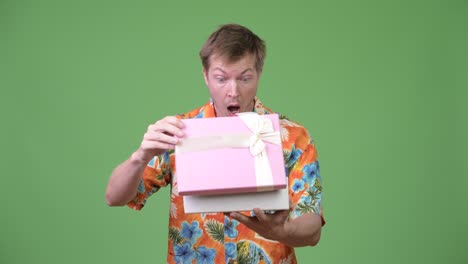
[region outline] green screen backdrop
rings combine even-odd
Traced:
[[[0,263],[165,263],[169,200],[169,190],[165,189],[151,198],[143,211],[136,212],[126,208],[108,208],[104,198],[106,185],[113,168],[125,159],[137,148],[148,125],[165,116],[188,111],[206,102],[209,96],[202,78],[198,51],[211,32],[223,23],[239,23],[250,28],[266,41],[268,53],[258,95],[265,104],[301,123],[309,129],[319,151],[324,188],[323,203],[326,222],[318,247],[297,248],[298,261],[305,263],[468,263],[466,136],[467,132],[468,64],[468,5],[466,1],[370,1],[284,1],[275,3],[256,1],[116,1],[104,0],[62,1],[30,1],[1,0],[0,5],[1,170],[0,185]]]

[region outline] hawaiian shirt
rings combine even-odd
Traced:
[[[265,239],[241,223],[222,213],[184,214],[183,198],[177,193],[177,180],[173,176],[175,172],[175,155],[173,149],[153,158],[146,167],[135,198],[127,205],[133,209],[141,210],[147,199],[162,187],[171,185],[171,196],[168,243],[167,263],[283,263],[297,263],[293,248],[276,241]],[[280,127],[286,174],[288,178],[289,198],[295,206],[290,212],[289,220],[310,212],[322,215],[321,199],[322,191],[317,154],[313,141],[304,127],[279,114],[280,118]],[[179,118],[216,118],[213,102],[211,100],[207,104],[187,113],[178,115]],[[262,104],[256,97],[254,111],[260,115],[275,113]],[[254,211],[241,213],[252,216]]]

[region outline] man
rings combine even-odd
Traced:
[[[144,205],[147,198],[161,187],[171,184],[171,203],[167,263],[250,263],[297,263],[293,248],[318,244],[323,223],[321,204],[321,182],[316,150],[306,129],[280,115],[281,135],[286,168],[289,185],[290,210],[278,211],[272,214],[267,214],[258,208],[253,208],[253,212],[243,212],[204,214],[184,214],[183,199],[177,193],[177,180],[171,176],[175,174],[174,147],[184,136],[184,126],[180,119],[189,118],[207,118],[233,116],[241,112],[253,111],[261,115],[273,113],[271,109],[264,106],[256,96],[257,88],[262,72],[265,55],[265,46],[263,41],[248,29],[239,25],[230,24],[222,26],[210,36],[200,51],[203,68],[203,75],[211,97],[210,102],[199,108],[184,114],[166,117],[149,126],[138,149],[124,162],[115,169],[110,178],[106,194],[107,203],[111,206],[120,206],[128,204],[133,209],[140,210]]]

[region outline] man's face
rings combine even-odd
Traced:
[[[254,99],[256,95],[259,80],[261,73],[256,72],[255,63],[255,56],[251,54],[247,54],[239,60],[233,63],[222,57],[213,56],[210,60],[210,66],[209,70],[203,69],[204,78],[214,104],[217,117],[234,116],[236,113],[253,111],[254,105]]]

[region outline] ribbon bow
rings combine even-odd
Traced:
[[[253,133],[249,139],[249,148],[252,155],[254,156],[255,172],[258,189],[264,191],[269,190],[273,190],[273,178],[271,169],[266,150],[266,146],[264,142],[265,141],[278,145],[282,144],[278,131],[274,131],[272,121],[255,113],[246,112],[246,113],[237,114]]]
[[[249,139],[249,148],[252,155],[256,156],[264,154],[266,155],[266,146],[264,142],[265,141],[275,144],[280,145],[281,141],[279,136],[279,132],[275,132],[271,120],[260,116],[255,113],[245,112],[243,113],[239,113],[238,115],[247,126],[253,133]]]

